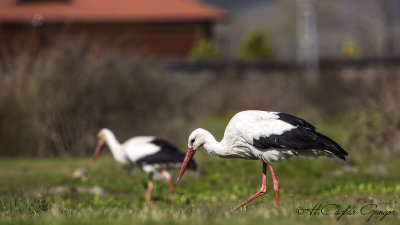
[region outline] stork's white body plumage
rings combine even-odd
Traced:
[[[210,135],[208,143],[214,143],[212,144],[203,144],[207,152],[218,157],[233,158],[239,158],[257,160],[261,160],[267,163],[283,160],[297,155],[310,156],[332,156],[332,154],[328,151],[320,149],[301,149],[301,151],[294,149],[282,147],[278,148],[271,147],[269,148],[259,148],[254,145],[254,141],[264,137],[265,138],[269,137],[272,135],[278,136],[297,128],[298,127],[280,119],[278,112],[272,112],[252,110],[240,112],[233,116],[226,128],[223,139],[219,142],[214,141]]]
[[[135,137],[128,140],[122,145],[124,152],[124,157],[129,160],[125,166],[136,166],[138,161],[143,158],[148,156],[153,155],[161,151],[161,147],[156,145],[151,142],[157,138],[152,136],[138,136],[140,137]],[[151,172],[158,173],[159,169],[165,168],[169,168],[168,164],[167,163],[160,165],[161,164],[155,165],[157,164],[141,165],[141,169],[146,172],[150,173]]]
[[[153,178],[158,179],[164,177],[169,183],[172,196],[174,192],[170,174],[165,170],[172,168],[179,168],[184,157],[184,154],[177,149],[177,148],[166,141],[152,136],[140,136],[132,138],[121,144],[116,138],[112,131],[108,129],[102,129],[99,133],[99,142],[94,155],[92,163],[95,163],[100,153],[102,146],[106,143],[117,163],[121,165],[130,173],[135,167],[137,167],[149,174],[149,183],[146,198],[148,200],[150,199],[152,190],[152,182]],[[194,162],[191,166],[193,170],[196,168],[196,164]]]
[[[223,139],[219,142],[215,140],[214,136],[209,132],[201,128],[195,130],[189,135],[188,144],[189,148],[182,166],[178,181],[185,171],[185,165],[189,163],[195,152],[199,147],[203,146],[209,154],[223,158],[239,158],[255,160],[261,160],[263,163],[263,185],[260,191],[248,199],[232,209],[232,211],[238,209],[248,202],[264,194],[266,190],[266,167],[269,166],[274,183],[274,188],[276,195],[277,208],[279,209],[279,184],[272,166],[273,162],[299,155],[310,156],[326,156],[330,157],[335,156],[345,160],[347,153],[342,147],[332,140],[324,135],[317,132],[314,126],[304,120],[286,113],[252,110],[240,112],[233,116],[226,128]]]

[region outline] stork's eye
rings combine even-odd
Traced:
[[[192,145],[194,143],[195,139],[191,139],[190,143],[191,142]]]

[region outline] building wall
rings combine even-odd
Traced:
[[[205,39],[210,36],[210,24],[205,22],[198,22],[194,23],[162,23],[134,24],[130,23],[110,24],[102,24],[98,23],[94,24],[46,24],[36,27],[28,25],[14,24],[6,24],[0,25],[0,54],[4,56],[13,55],[26,52],[30,53],[34,53],[53,44],[63,40],[70,40],[79,42],[83,42],[88,49],[99,48],[111,49],[122,52],[135,52],[144,55],[167,57],[182,57],[187,56],[190,51],[197,42]]]

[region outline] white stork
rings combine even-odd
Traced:
[[[188,141],[188,149],[177,180],[180,180],[196,151],[199,147],[203,146],[209,154],[223,158],[240,158],[254,160],[261,160],[263,163],[262,187],[258,192],[229,211],[231,212],[240,208],[247,203],[266,193],[266,171],[267,165],[270,170],[274,185],[274,189],[276,198],[276,207],[279,211],[279,184],[272,165],[273,162],[290,158],[294,156],[302,155],[307,156],[326,156],[331,157],[335,156],[344,160],[347,153],[339,144],[324,135],[317,132],[314,126],[302,119],[285,113],[250,110],[237,113],[230,121],[227,126],[222,140],[219,143],[210,132],[200,128],[193,131],[190,135]]]
[[[148,185],[146,197],[147,202],[151,198],[153,186],[153,178],[157,178],[164,177],[167,181],[169,185],[171,196],[174,197],[174,191],[171,176],[166,169],[173,168],[178,168],[180,167],[185,155],[174,146],[165,140],[150,136],[140,136],[131,138],[121,145],[111,130],[104,128],[98,132],[98,143],[92,160],[92,164],[96,164],[95,163],[105,142],[110,150],[115,160],[129,172],[131,172],[137,165],[144,171],[149,174],[148,179]],[[196,163],[193,162],[188,165],[189,169],[196,170]]]

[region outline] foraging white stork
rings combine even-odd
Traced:
[[[164,140],[150,136],[140,136],[131,138],[121,145],[111,130],[105,128],[98,132],[98,143],[92,160],[92,164],[96,164],[95,163],[105,142],[110,150],[115,160],[129,172],[130,172],[137,166],[147,173],[149,174],[148,179],[148,185],[146,197],[147,202],[151,198],[153,186],[153,178],[159,178],[163,176],[167,181],[169,185],[171,196],[174,196],[173,182],[169,173],[166,169],[173,168],[179,168],[184,158],[185,154],[179,151],[175,146]],[[187,166],[191,169],[196,170],[196,162],[192,162]]]
[[[261,160],[263,164],[262,186],[259,192],[258,192],[229,211],[231,212],[240,208],[247,203],[266,193],[266,171],[267,165],[270,170],[274,185],[274,189],[276,198],[276,207],[279,211],[279,183],[276,177],[272,164],[274,162],[300,155],[309,156],[326,156],[331,157],[335,156],[344,160],[347,153],[341,146],[331,139],[322,134],[318,133],[313,125],[302,119],[285,113],[251,110],[240,112],[233,116],[226,128],[223,139],[219,143],[209,131],[200,128],[193,131],[190,135],[188,141],[188,149],[177,180],[180,180],[196,151],[199,147],[203,146],[209,154],[223,158],[240,158],[254,160]]]

